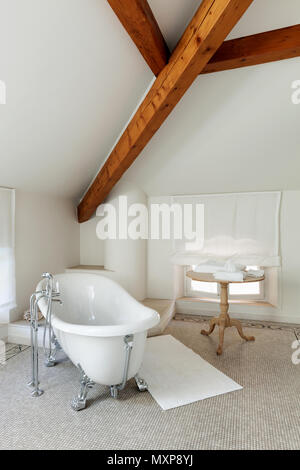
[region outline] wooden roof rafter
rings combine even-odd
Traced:
[[[141,152],[172,111],[199,74],[205,67],[240,18],[251,4],[253,0],[203,0],[171,56],[169,61],[159,74],[148,93],[133,117],[80,203],[78,207],[78,219],[80,223],[86,221],[92,216],[96,209],[103,201],[117,182]]]
[[[205,68],[200,72],[203,74],[250,66],[262,64],[270,62],[288,59],[300,56],[300,24],[292,26],[265,32],[244,37],[225,41],[214,55]]]
[[[141,152],[171,112],[198,75],[271,62],[300,56],[300,25],[296,25],[240,38],[224,41],[235,24],[254,0],[203,0],[197,11],[168,61],[169,52],[158,25],[154,17],[147,0],[107,0],[110,4],[157,78],[93,182],[78,206],[78,221],[83,222],[89,219],[117,182]]]
[[[113,10],[148,64],[155,76],[157,76],[167,63],[170,55],[170,52],[147,0],[107,0]]]

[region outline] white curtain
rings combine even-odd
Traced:
[[[218,260],[231,259],[244,265],[271,266],[280,266],[279,245],[279,219],[281,192],[264,192],[262,193],[242,193],[195,196],[177,196],[173,198],[173,202],[181,205],[188,204],[204,204],[204,240],[201,249],[188,250],[190,244],[185,240],[174,240],[174,254],[171,261],[175,264],[188,265],[197,264],[211,259]]]
[[[14,242],[15,237],[14,232],[15,206],[15,190],[0,188],[0,314],[4,311],[8,311],[15,306],[15,265]]]

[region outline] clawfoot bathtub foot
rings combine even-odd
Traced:
[[[83,400],[78,397],[74,397],[71,403],[71,406],[74,411],[78,411],[82,410],[86,408],[86,399]]]
[[[54,353],[50,355],[45,359],[44,365],[49,368],[50,367],[54,367],[56,364],[56,358]]]
[[[117,385],[113,385],[110,387],[110,391],[112,398],[116,399],[118,398],[118,394],[119,390]]]
[[[138,388],[140,392],[148,391],[148,385],[145,380],[138,376],[138,373],[135,377],[135,380]]]
[[[80,365],[78,363],[78,369],[79,367],[81,373],[80,386],[80,390],[78,395],[74,397],[71,403],[71,406],[74,411],[79,411],[86,408],[86,402],[88,391],[94,384],[85,373]]]
[[[39,389],[34,390],[31,394],[31,396],[35,398],[35,397],[39,397],[39,396],[43,395],[44,391],[38,388]]]
[[[44,363],[46,367],[53,367],[57,365],[56,358],[57,352],[61,350],[62,349],[56,337],[52,331],[52,341],[53,349],[46,359]]]

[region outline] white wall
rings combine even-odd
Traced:
[[[80,260],[81,264],[97,265],[104,265],[106,271],[101,271],[101,274],[111,278],[118,282],[132,295],[139,300],[143,300],[146,296],[146,276],[147,254],[147,240],[133,240],[129,239],[123,240],[108,240],[102,241],[97,238],[96,233],[96,226],[102,217],[96,217],[80,225]],[[118,205],[118,199],[121,195],[127,197],[128,205],[137,203],[147,205],[147,198],[145,193],[134,184],[129,182],[125,183],[121,181],[111,192],[105,202],[113,205],[116,209],[117,219],[119,215]],[[131,218],[127,218],[129,224]]]
[[[300,57],[288,60],[199,76],[168,118],[125,174],[123,180],[138,181],[140,186],[150,198],[177,195],[283,190],[281,232],[282,242],[281,306],[267,313],[278,319],[299,322],[297,304],[300,312],[300,282],[297,278],[297,270],[300,265],[297,243],[300,238],[300,228],[293,215],[299,206],[300,174],[300,161],[299,157],[300,139],[299,125],[300,105],[292,104],[292,82],[299,78]],[[169,241],[154,241],[148,243],[147,291],[149,297],[172,299],[178,295],[178,282],[174,281],[175,272],[169,262],[172,246]],[[260,31],[282,27],[281,20],[288,24],[297,23],[296,18],[300,19],[299,3],[290,2],[286,9],[294,20],[290,23],[284,12],[280,13],[282,2],[272,1],[277,6],[270,15],[261,4],[270,2],[252,2],[249,26],[257,24]],[[247,27],[247,13],[236,28],[236,37],[256,32]],[[264,312],[258,309],[257,313],[260,318]],[[257,10],[264,10],[257,17]]]
[[[300,191],[284,191],[282,196],[280,230],[282,266],[279,272],[279,299],[277,308],[250,306],[252,307],[231,306],[231,311],[237,316],[248,318],[265,319],[277,321],[300,323],[300,251],[299,247],[300,233],[300,217],[298,216],[300,205]],[[170,256],[172,252],[172,241],[150,240],[148,244],[148,281],[147,285],[148,293],[148,297],[153,298],[173,299],[180,296],[178,286],[178,276],[175,276],[175,270],[170,261]],[[185,311],[181,313],[210,313],[218,311],[218,306],[214,305],[201,304],[193,302],[188,305],[189,312]],[[160,198],[150,198],[148,202],[168,202],[168,198],[162,197]]]
[[[288,316],[294,319],[295,323],[300,323],[300,250],[299,246],[300,234],[300,219],[299,215],[300,203],[300,191],[287,191],[283,193],[282,206],[281,229],[282,270],[281,277],[281,307],[279,310],[284,316]]]
[[[16,320],[29,305],[29,298],[44,271],[55,273],[63,272],[65,268],[79,263],[79,225],[76,219],[75,204],[68,199],[35,193],[26,192],[16,190],[16,285],[17,307],[16,312],[12,313],[10,320]]]
[[[292,59],[261,65],[199,76],[170,115],[123,177],[139,183],[140,187],[150,196],[277,190],[291,190],[300,189],[300,134],[299,130],[300,106],[292,103],[292,82],[300,78],[300,57]]]
[[[104,241],[103,241],[96,237],[96,228],[99,218],[95,216],[88,221],[80,224],[80,265],[93,265],[104,266]]]
[[[89,238],[85,232],[81,239],[82,253],[88,253],[89,258],[85,258],[80,261],[95,260],[92,264],[99,264],[102,258],[106,268],[114,271],[104,274],[119,282],[133,295],[140,300],[146,297],[152,298],[173,299],[183,296],[183,282],[182,271],[171,264],[170,259],[174,247],[171,240],[156,240],[142,241],[121,240],[104,241],[104,253],[100,243],[97,249],[96,228],[96,224],[99,218],[95,218],[85,227],[90,239],[89,249],[85,244]],[[300,190],[294,191],[284,191],[282,195],[280,231],[280,238],[282,266],[279,272],[278,299],[278,304],[277,308],[270,307],[244,306],[235,305],[230,307],[232,314],[237,317],[259,319],[296,323],[300,323],[300,252],[299,248],[300,230],[300,219],[297,215],[300,205]],[[146,202],[146,196],[133,185],[122,183],[111,194],[108,201],[116,204],[118,194],[131,194],[128,199],[132,202]],[[212,314],[218,311],[218,306],[191,302],[186,308],[185,313],[200,313]],[[150,197],[147,203],[171,203],[170,197]],[[83,234],[84,223],[81,228]]]
[[[147,253],[147,240],[134,240],[129,239],[125,240],[105,240],[104,263],[105,268],[114,272],[115,274],[113,278],[132,294],[137,300],[143,300],[146,296],[146,275]],[[121,181],[110,194],[106,202],[111,203],[116,209],[119,216],[118,205],[118,197],[121,195],[127,196],[128,205],[138,203],[147,205],[147,198],[145,193],[134,184]],[[128,224],[131,218],[128,217]]]
[[[174,266],[170,263],[170,259],[173,248],[172,240],[153,240],[149,239],[147,245],[148,256],[147,257],[148,261],[147,266],[147,297],[151,298],[166,299],[175,299],[174,284],[174,275],[175,271]],[[170,205],[172,203],[171,198],[166,196],[164,197],[152,197],[148,199],[148,206],[150,210],[150,204],[166,204]]]

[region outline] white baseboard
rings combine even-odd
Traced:
[[[0,324],[0,340],[6,342],[8,337],[8,324]]]
[[[231,317],[243,320],[266,321],[282,323],[300,324],[300,312],[298,317],[295,315],[286,315],[278,309],[271,306],[259,306],[257,305],[251,306],[235,304],[230,306],[229,312]],[[181,299],[176,301],[176,313],[181,314],[213,316],[218,316],[220,312],[217,304],[211,303],[199,302]]]
[[[8,330],[7,341],[10,343],[26,345],[31,345],[31,339],[30,326],[28,322],[22,321],[11,323],[8,326]],[[38,343],[39,347],[43,347],[43,338],[44,326],[40,326],[38,334]]]

